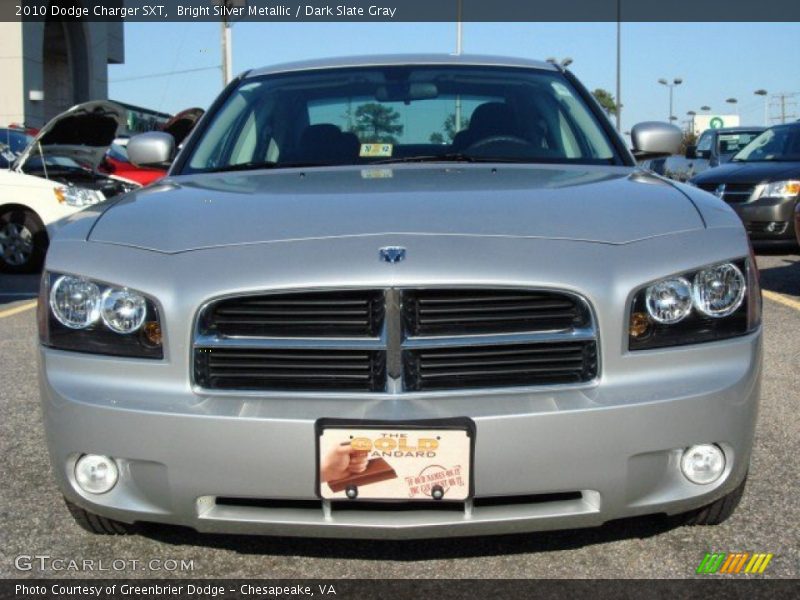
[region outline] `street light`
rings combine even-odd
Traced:
[[[554,57],[550,57],[546,59],[546,62],[559,66],[562,68],[566,68],[573,63],[573,59],[570,57],[566,57],[560,61]]]
[[[738,101],[736,98],[728,98],[727,100],[726,98],[726,103],[731,104],[737,115],[738,115],[738,109],[737,105]]]
[[[769,125],[769,105],[768,94],[767,90],[763,89],[754,90],[754,94],[764,97],[764,125],[768,127]]]
[[[667,79],[663,78],[659,79],[657,83],[667,86],[669,89],[669,120],[673,121],[678,119],[673,114],[673,89],[679,85],[683,82],[682,78],[675,77],[671,83]]]
[[[711,110],[711,107],[709,106],[701,106],[701,110],[705,112],[707,112]]]

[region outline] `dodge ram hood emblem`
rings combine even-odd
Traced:
[[[402,247],[392,246],[388,247],[380,248],[379,254],[382,261],[393,264],[404,260],[406,256],[406,249]]]

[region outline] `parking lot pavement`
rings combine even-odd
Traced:
[[[87,572],[15,571],[15,556],[45,554],[53,558],[139,561],[139,569],[97,574],[107,577],[157,577],[161,576],[294,578],[387,577],[419,578],[634,577],[692,577],[705,552],[770,552],[776,554],[763,576],[800,577],[800,504],[796,500],[800,491],[797,457],[800,453],[800,368],[800,255],[762,254],[759,258],[765,292],[765,372],[762,403],[749,482],[742,504],[730,520],[718,527],[676,527],[657,519],[640,519],[614,523],[592,530],[418,542],[323,541],[234,536],[203,535],[177,528],[154,527],[137,536],[118,538],[90,536],[72,523],[51,479],[42,433],[35,377],[34,311],[29,309],[3,316],[25,304],[19,301],[0,305],[0,412],[0,451],[5,464],[0,473],[0,576],[92,576]],[[152,559],[192,560],[193,569],[182,572],[152,571],[141,568]]]

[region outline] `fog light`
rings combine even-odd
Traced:
[[[717,480],[722,474],[725,468],[726,461],[724,453],[718,446],[710,444],[700,444],[688,448],[684,453],[681,462],[681,468],[685,477],[694,483],[699,484],[709,484]]]
[[[118,469],[115,462],[112,458],[106,456],[89,454],[81,457],[77,462],[75,466],[75,478],[80,488],[86,492],[94,494],[102,494],[111,490],[115,485],[118,479]]]

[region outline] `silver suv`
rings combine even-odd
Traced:
[[[760,290],[745,231],[734,212],[713,195],[642,172],[591,96],[570,73],[547,63],[493,57],[405,56],[310,62],[245,72],[222,93],[185,143],[164,181],[74,216],[49,248],[40,301],[40,385],[47,438],[56,479],[77,522],[96,533],[124,533],[138,522],[175,523],[202,531],[330,537],[411,538],[503,533],[594,526],[611,519],[653,513],[686,514],[695,523],[718,523],[730,514],[742,494],[751,452],[761,376]],[[681,135],[673,126],[650,123],[632,129],[635,154],[674,152]],[[166,133],[149,133],[130,140],[129,156],[140,165],[172,161],[175,144]]]

